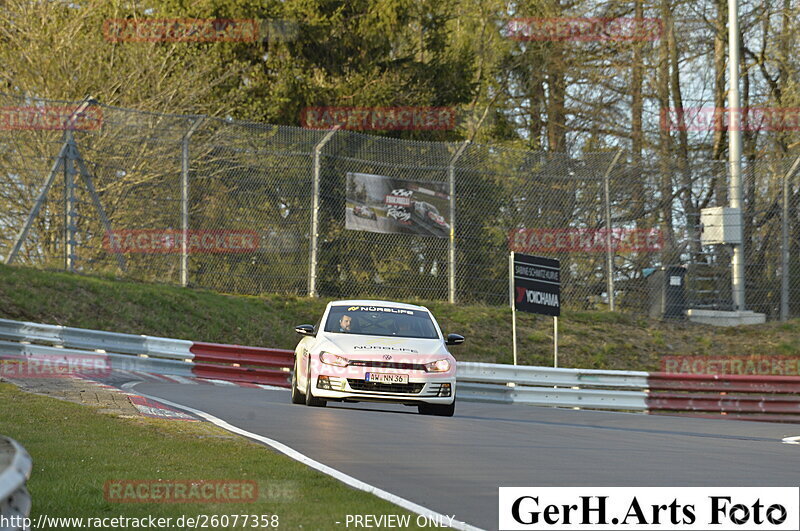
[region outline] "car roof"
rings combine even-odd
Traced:
[[[427,307],[398,302],[381,300],[360,300],[338,300],[329,302],[329,306],[336,305],[348,305],[371,306],[389,306],[406,309],[428,311]]]

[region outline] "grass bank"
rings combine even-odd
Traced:
[[[343,486],[337,481],[273,451],[205,423],[138,418],[122,418],[100,413],[92,408],[55,399],[24,393],[11,384],[0,383],[0,433],[19,441],[33,457],[34,465],[28,485],[33,501],[32,520],[44,515],[51,518],[109,518],[121,516],[129,518],[172,518],[172,529],[181,517],[198,517],[202,515],[229,515],[228,525],[207,525],[206,528],[251,529],[335,529],[337,521],[344,522],[346,514],[411,514],[372,495]],[[151,499],[145,502],[123,489],[104,491],[107,482],[150,481],[155,479],[173,485],[193,481],[224,481],[228,490],[205,491],[214,499],[182,503],[168,503]],[[232,525],[234,515],[258,518],[259,525]],[[50,520],[45,529],[73,529],[79,525]]]
[[[293,330],[294,325],[315,322],[329,300],[270,294],[258,297],[226,295],[200,290],[91,277],[0,265],[0,317],[104,330],[206,341],[286,348],[294,348],[298,339]],[[560,366],[628,370],[657,370],[662,356],[718,354],[735,355],[800,355],[800,320],[724,329],[682,322],[673,323],[657,321],[631,314],[596,311],[578,312],[567,311],[560,320]],[[460,360],[506,363],[511,362],[511,316],[509,308],[483,305],[453,305],[437,301],[406,301],[426,305],[433,311],[445,332],[461,333],[467,337],[467,343],[452,350]],[[552,347],[552,319],[518,313],[519,354],[521,364],[551,365]]]

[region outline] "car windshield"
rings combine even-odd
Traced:
[[[427,311],[413,310],[388,306],[353,306],[332,306],[329,313],[325,328],[325,332],[346,333],[362,335],[408,337],[412,338],[437,339],[439,335]]]

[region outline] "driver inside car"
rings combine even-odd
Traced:
[[[348,314],[343,314],[339,321],[339,333],[350,333],[351,331],[352,318]]]
[[[411,324],[407,320],[403,319],[398,322],[396,326],[396,330],[394,333],[394,335],[406,337],[413,336],[413,330]]]

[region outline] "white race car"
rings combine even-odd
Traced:
[[[371,208],[361,205],[356,205],[358,206],[353,207],[353,213],[355,216],[369,219],[374,220],[378,219],[375,213]]]
[[[385,301],[365,300],[348,300],[329,302],[317,326],[300,324],[294,330],[305,337],[296,346],[292,386],[292,403],[323,407],[327,401],[387,401],[417,406],[420,414],[452,416],[455,408],[456,378],[456,362],[445,346],[464,343],[463,335],[451,334],[445,339],[435,319],[425,307]]]

